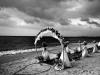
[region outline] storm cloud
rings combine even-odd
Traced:
[[[51,19],[52,17],[48,12],[47,14],[46,10],[48,10],[48,9],[57,7],[59,5],[59,1],[60,2],[65,0],[19,0],[21,1],[15,0],[0,0],[0,6],[3,7],[13,7],[17,8],[22,11],[30,15],[42,18]]]
[[[15,0],[0,0],[0,7],[14,7],[20,10],[21,11],[22,11],[32,16],[38,17],[46,19],[50,19],[50,20],[54,19],[53,20],[57,18],[68,17],[75,17],[86,16],[90,17],[91,16],[95,17],[100,16],[100,1],[98,0],[19,0],[21,1]],[[70,10],[72,11],[67,11]]]
[[[2,28],[7,28],[4,31],[2,29],[2,32],[5,32],[3,31],[9,32],[8,31],[10,27],[11,32],[13,32],[14,28],[16,31],[18,27],[18,30],[22,30],[23,28],[23,34],[25,29],[25,32],[31,29],[32,30],[34,30],[34,35],[41,29],[49,26],[59,30],[64,35],[81,35],[85,35],[85,36],[90,34],[93,35],[97,32],[96,36],[99,35],[100,35],[99,30],[100,32],[100,0],[0,0],[0,9],[2,9],[4,8],[5,13],[1,11],[0,12],[0,27]],[[15,25],[17,26],[12,26]],[[9,27],[8,29],[7,27]],[[91,34],[90,32],[91,30]],[[84,18],[86,19],[83,19]]]
[[[93,25],[91,24],[98,26],[96,27],[100,27],[100,19],[98,18],[81,18],[81,21],[88,22],[86,23]]]

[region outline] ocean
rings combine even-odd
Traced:
[[[21,50],[27,49],[31,49],[35,47],[34,45],[35,37],[36,36],[0,36],[0,51],[7,51],[12,50],[16,50],[23,49]],[[93,40],[100,41],[100,37],[64,37],[65,40],[63,41],[70,41],[71,43],[75,43],[79,41],[80,39],[81,42],[85,40],[88,42],[92,42]],[[58,40],[51,37],[45,37],[41,38],[41,40],[37,42],[37,47],[41,47],[42,46],[42,42],[46,42],[48,45],[49,46],[53,46],[60,45],[59,41]]]

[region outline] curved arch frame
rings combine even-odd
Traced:
[[[64,39],[57,30],[56,30],[52,28],[44,28],[46,29],[42,29],[37,35],[35,39],[34,45],[35,43],[35,49],[37,49],[37,42],[44,36],[45,36],[46,33],[49,33],[50,35],[51,36],[59,41],[61,45],[63,51],[63,39]]]
[[[36,52],[37,50],[37,41],[39,41],[41,37],[42,38],[46,33],[50,33],[52,35],[49,35],[56,39],[60,42],[62,49],[63,54],[64,52],[64,46],[63,42],[64,38],[62,37],[58,31],[52,28],[44,28],[46,29],[42,29],[37,35],[35,39],[35,43],[34,41]],[[63,55],[63,60],[64,62],[64,53]],[[63,64],[64,64],[65,63],[63,63]]]
[[[57,30],[56,30],[52,28],[46,28],[42,30],[37,34],[34,44],[36,45],[37,41],[40,40],[41,37],[45,36],[46,33],[51,33],[51,35],[49,35],[58,40],[59,40],[59,41],[62,45],[63,41],[63,39],[64,39]]]

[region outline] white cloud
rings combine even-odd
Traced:
[[[86,21],[82,21],[81,18],[76,18],[72,19],[71,17],[70,22],[71,20],[71,25],[73,25],[81,27],[90,29],[93,28],[93,29],[98,28],[96,24],[92,24],[91,22],[91,24]],[[92,19],[91,20],[92,22]]]
[[[28,25],[25,21],[17,17],[10,17],[9,20],[10,20],[14,22],[16,22],[14,23],[18,26],[24,26]]]
[[[93,21],[99,23],[100,25],[100,18],[89,18],[92,23]]]

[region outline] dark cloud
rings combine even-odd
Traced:
[[[15,0],[0,0],[0,6],[3,7],[14,7],[19,9],[20,10],[25,12],[30,15],[38,17],[43,18],[51,19],[52,18],[51,14],[49,14],[46,12],[44,11],[50,8],[53,8],[58,6],[59,4],[59,2],[64,1],[66,0],[19,0],[21,1]]]
[[[59,19],[55,21],[57,21],[62,25],[69,25],[71,21],[67,19],[63,18],[59,18]]]
[[[84,21],[88,23],[89,24],[93,24],[97,26],[98,27],[100,27],[100,24],[98,22],[91,20],[93,21],[89,20],[92,18],[81,18],[81,21]]]
[[[94,0],[87,0],[90,1],[96,1]]]
[[[84,10],[84,15],[89,16],[96,17],[100,16],[100,0],[91,0],[93,1],[89,0],[89,2],[88,2],[84,5],[85,11]],[[90,1],[91,1],[91,2],[90,3]]]
[[[4,13],[0,13],[0,19],[5,19],[5,20],[9,18],[11,16],[9,15]]]
[[[90,22],[87,23],[92,24],[93,24],[97,26],[98,27],[100,27],[100,24],[94,21]]]
[[[0,6],[3,7],[13,7],[19,9],[19,10],[24,12],[32,16],[33,16],[45,19],[54,20],[56,19],[63,25],[67,24],[66,19],[65,20],[63,19],[62,21],[63,16],[64,18],[71,17],[81,17],[79,16],[85,17],[89,17],[93,16],[91,17],[96,17],[100,16],[100,0],[19,0],[21,1],[15,0],[0,0]],[[74,11],[67,11],[66,12],[67,8],[72,8],[76,6],[78,1],[79,4],[80,2],[82,6],[82,8],[81,9]],[[69,4],[66,2],[70,2]],[[59,17],[59,21],[58,19]]]

